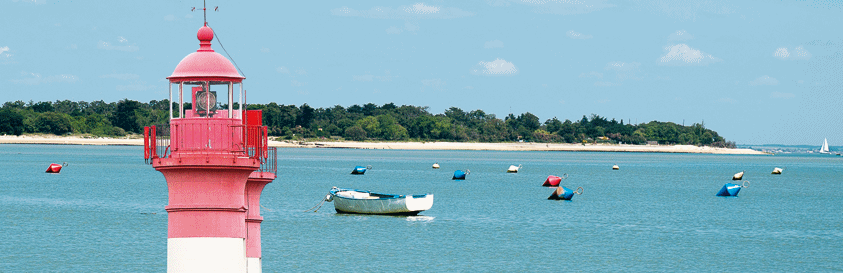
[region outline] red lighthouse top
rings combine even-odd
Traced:
[[[172,75],[166,78],[171,82],[192,81],[222,81],[241,82],[245,77],[241,76],[235,67],[227,58],[216,52],[211,47],[211,42],[214,36],[214,31],[206,24],[197,32],[197,37],[200,42],[200,48],[195,52],[188,55],[182,59],[175,69]]]

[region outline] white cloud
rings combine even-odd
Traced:
[[[475,15],[471,12],[467,12],[457,8],[450,8],[433,6],[422,3],[417,3],[411,6],[402,6],[397,8],[381,7],[380,6],[374,7],[369,10],[357,10],[346,7],[337,8],[330,11],[332,15],[339,16],[359,17],[381,19],[447,19],[465,17]]]
[[[769,85],[778,85],[778,80],[774,78],[764,75],[748,83],[752,86]]]
[[[620,86],[620,83],[616,83],[605,81],[598,81],[594,83],[595,86],[602,87]]]
[[[611,62],[603,69],[617,72],[616,73],[616,78],[621,81],[628,80],[640,80],[641,78],[635,75],[640,69],[641,64],[636,62],[629,63],[623,62]]]
[[[283,66],[279,66],[281,67],[277,67],[276,70],[279,73],[285,74],[289,74],[289,69]]]
[[[484,48],[503,48],[504,46],[503,42],[499,40],[491,40],[493,41],[488,41],[484,43]]]
[[[446,84],[447,83],[438,78],[433,78],[435,79],[428,79],[420,81],[422,82],[422,83],[425,87],[429,87],[435,90],[439,91],[443,90]]]
[[[5,52],[9,52],[10,50],[11,49],[7,46],[3,47],[0,47],[0,63],[5,64],[12,63],[11,58],[14,55],[7,53],[3,53]]]
[[[520,2],[534,7],[534,12],[539,13],[546,13],[566,15],[590,13],[601,10],[606,8],[615,7],[615,5],[606,3],[606,0],[521,0]]]
[[[418,30],[419,30],[419,26],[417,23],[413,23],[408,21],[406,22],[405,23],[405,28],[403,28],[407,31],[414,32]]]
[[[118,38],[118,43],[122,44],[126,44],[124,45],[115,45],[111,43],[100,40],[98,43],[97,48],[107,50],[116,50],[120,51],[133,52],[139,50],[139,47],[138,47],[134,45],[130,45],[128,44],[128,40],[121,36],[119,37]]]
[[[478,75],[496,76],[513,75],[518,74],[519,71],[515,65],[502,59],[497,59],[490,62],[481,61],[470,70],[471,74]]]
[[[738,1],[722,0],[684,0],[680,1],[672,0],[629,0],[628,5],[635,9],[656,13],[673,19],[688,20],[696,20],[702,15],[707,15],[711,14],[720,15],[735,13]]]
[[[603,73],[595,72],[596,71],[592,71],[588,73],[582,73],[578,76],[581,78],[595,78],[602,79],[603,77]]]
[[[22,78],[18,79],[13,79],[9,81],[16,84],[33,85],[37,85],[43,83],[74,83],[79,79],[75,75],[67,74],[53,75],[44,77],[40,73],[28,72],[23,71],[21,74]]]
[[[722,61],[722,60],[711,55],[696,49],[694,49],[685,44],[674,45],[665,47],[665,55],[659,58],[659,63],[662,65],[686,66],[695,65],[706,65],[708,64]]]
[[[786,99],[793,98],[796,96],[792,93],[774,92],[772,92],[770,96],[772,98],[782,98]]]
[[[145,81],[137,81],[132,84],[124,85],[117,85],[116,88],[117,91],[125,92],[128,91],[140,91],[153,90],[161,88],[161,86],[147,84]]]
[[[356,81],[365,82],[369,82],[373,81],[374,76],[372,75],[361,75],[359,76],[353,76],[353,80]]]
[[[291,84],[289,85],[299,87],[303,86],[307,84],[306,82],[300,82],[295,80],[291,80]]]
[[[622,62],[609,62],[605,68],[605,69],[609,70],[622,71],[636,71],[640,68],[640,63],[634,62],[630,63]]]
[[[113,74],[101,75],[100,78],[111,78],[123,80],[134,80],[139,79],[139,75],[135,74],[124,73],[122,74]]]
[[[573,30],[571,30],[566,33],[569,38],[574,39],[588,39],[592,38],[592,35],[585,35],[581,33],[579,33]]]
[[[186,14],[184,18],[188,19],[192,19],[193,17],[193,15],[191,14]]]
[[[387,35],[388,34],[399,34],[403,31],[402,30],[394,26],[392,26],[388,28],[386,30]]]
[[[475,88],[472,86],[465,86],[464,89],[469,89],[470,90]]]
[[[19,2],[35,4],[45,4],[46,2],[46,0],[23,0]],[[18,0],[13,0],[13,2],[18,2],[20,1]]]
[[[812,54],[806,50],[801,46],[791,49],[786,48],[788,47],[782,47],[778,48],[773,52],[773,56],[781,60],[807,60],[811,58]]]
[[[174,15],[170,14],[171,15],[167,15],[164,17],[164,21],[175,21],[176,19]]]
[[[668,40],[671,41],[687,41],[695,38],[684,30],[679,30],[675,32],[668,36]]]
[[[405,7],[402,9],[406,12],[414,14],[433,14],[439,12],[440,8],[438,7],[432,6],[428,6],[423,3],[417,3],[410,7]]]

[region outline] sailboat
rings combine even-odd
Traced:
[[[825,154],[831,153],[829,151],[829,147],[827,142],[827,138],[826,140],[825,138],[821,148],[819,152]]]

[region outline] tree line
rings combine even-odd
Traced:
[[[271,136],[288,139],[329,138],[354,140],[489,142],[504,142],[523,141],[549,143],[611,143],[644,144],[649,143],[699,145],[721,147],[735,147],[734,142],[727,141],[716,132],[698,123],[686,126],[670,122],[653,121],[634,125],[592,114],[579,120],[560,120],[555,117],[542,122],[537,116],[529,112],[517,115],[509,114],[502,119],[481,110],[466,111],[453,106],[443,113],[432,114],[426,106],[397,105],[389,103],[380,106],[370,103],[345,107],[338,105],[327,108],[314,108],[305,103],[300,106],[279,104],[273,102],[266,104],[248,104],[248,110],[263,110],[263,122]],[[53,102],[5,102],[0,110],[0,134],[48,133],[57,135],[76,134],[89,134],[95,136],[124,136],[128,134],[141,134],[144,126],[166,124],[169,117],[169,100],[153,100],[147,103],[126,99],[116,102],[96,101],[92,102],[61,100]]]

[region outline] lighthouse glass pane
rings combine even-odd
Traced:
[[[229,114],[228,107],[232,102],[229,95],[229,82],[219,82],[215,81],[205,82],[196,81],[194,82],[185,82],[183,89],[185,104],[185,117],[190,118],[229,118]],[[238,113],[234,112],[231,116],[235,118],[239,117]]]

